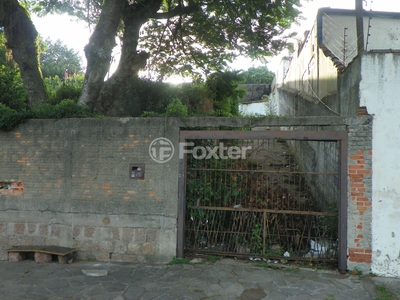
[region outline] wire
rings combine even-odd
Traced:
[[[307,78],[307,80],[306,80],[310,88],[316,99],[318,99],[320,103],[322,103],[324,107],[325,107],[332,112],[340,116],[345,116],[337,112],[332,109],[321,100],[315,92],[312,87],[310,83]]]

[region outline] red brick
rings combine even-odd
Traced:
[[[36,224],[34,223],[28,223],[28,234],[32,234],[35,233],[36,229]]]
[[[61,235],[61,227],[58,225],[52,225],[51,228],[51,236],[53,236],[60,237]]]
[[[348,249],[349,253],[349,254],[360,253],[364,253],[365,251],[365,249],[361,248],[350,248]]]
[[[362,155],[351,155],[348,157],[352,160],[357,160],[362,159],[365,157]]]
[[[94,227],[85,227],[84,232],[84,236],[87,237],[93,237],[93,236],[95,229]]]
[[[362,188],[366,186],[362,183],[354,183],[350,185],[352,186],[350,187],[358,188]]]
[[[48,230],[49,226],[46,224],[39,224],[39,235],[48,235]]]
[[[25,224],[23,223],[16,223],[18,224],[14,224],[14,233],[17,234],[21,234],[21,235],[25,233]]]
[[[356,228],[358,229],[362,229],[363,228],[362,224],[359,224],[359,226],[358,224]]]
[[[363,201],[368,202],[369,200],[369,198],[365,197],[357,197],[357,201]]]
[[[362,165],[349,165],[349,169],[351,170],[352,169],[364,169],[364,166]]]
[[[357,170],[357,174],[370,174],[373,172],[370,170]]]

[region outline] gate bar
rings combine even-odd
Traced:
[[[340,191],[338,238],[338,246],[339,250],[338,257],[338,269],[341,274],[346,273],[347,267],[347,208],[348,204],[347,185],[347,170],[348,166],[347,162],[348,152],[348,135],[347,131],[289,131],[268,130],[264,131],[180,131],[180,142],[184,142],[188,139],[276,139],[314,141],[340,141],[339,165],[340,173],[339,185]],[[183,158],[179,160],[179,181],[178,218],[177,258],[183,258],[184,246],[184,224],[186,200],[185,198],[186,184],[185,172],[186,170],[186,153]]]

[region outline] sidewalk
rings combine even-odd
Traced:
[[[210,299],[221,300],[228,299],[237,300],[280,299],[311,299],[334,300],[374,299],[377,295],[375,284],[384,284],[400,297],[400,279],[394,279],[341,275],[335,271],[291,268],[275,269],[265,268],[256,263],[224,259],[212,264],[202,263],[198,264],[152,265],[142,265],[106,262],[102,263],[81,262],[65,265],[54,262],[39,264],[29,260],[18,262],[0,262],[0,300],[14,299],[18,300],[29,299],[35,300],[82,299],[111,299],[115,300],[142,299]],[[96,275],[107,272],[108,275],[100,277],[86,276],[82,271]]]

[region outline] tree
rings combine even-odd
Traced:
[[[85,49],[87,65],[83,90],[80,100],[81,104],[87,105],[96,112],[112,116],[123,115],[123,96],[125,88],[138,74],[139,70],[147,66],[150,71],[157,71],[161,78],[173,73],[190,74],[199,70],[208,74],[212,71],[223,69],[227,62],[239,55],[246,55],[252,57],[265,57],[274,54],[284,46],[286,39],[282,35],[299,14],[300,0],[149,0],[116,0],[70,1],[32,0],[35,10],[44,13],[62,11],[96,23],[93,33]],[[117,70],[108,80],[103,80],[110,68],[111,54],[116,44],[117,33],[121,41],[121,56]]]
[[[4,35],[0,30],[0,103],[5,105],[12,109],[17,110],[22,110],[26,108],[26,93],[17,67],[5,45],[5,39]]]
[[[39,67],[37,45],[36,43],[38,34],[25,8],[20,5],[17,0],[0,0],[0,27],[4,27],[4,31],[7,42],[6,44],[9,49],[11,49],[13,58],[17,62],[30,105],[32,105],[46,101],[47,97],[43,80]]]
[[[59,40],[53,42],[49,39],[47,39],[41,43],[40,64],[41,69],[43,77],[52,77],[57,76],[61,79],[65,79],[66,71],[69,76],[73,74],[78,74],[83,72],[81,64],[81,59],[77,51],[70,49]]]
[[[242,98],[245,94],[245,90],[238,88],[238,82],[244,80],[238,73],[238,71],[232,72],[227,72],[217,72],[212,74],[207,78],[206,85],[210,92],[210,97],[212,101],[214,110],[217,115],[226,115],[233,116],[238,115],[239,103],[239,98]]]
[[[244,79],[243,83],[246,84],[271,84],[275,76],[273,72],[269,71],[267,67],[263,66],[259,66],[261,67],[252,67],[247,70],[242,72],[241,74]]]

